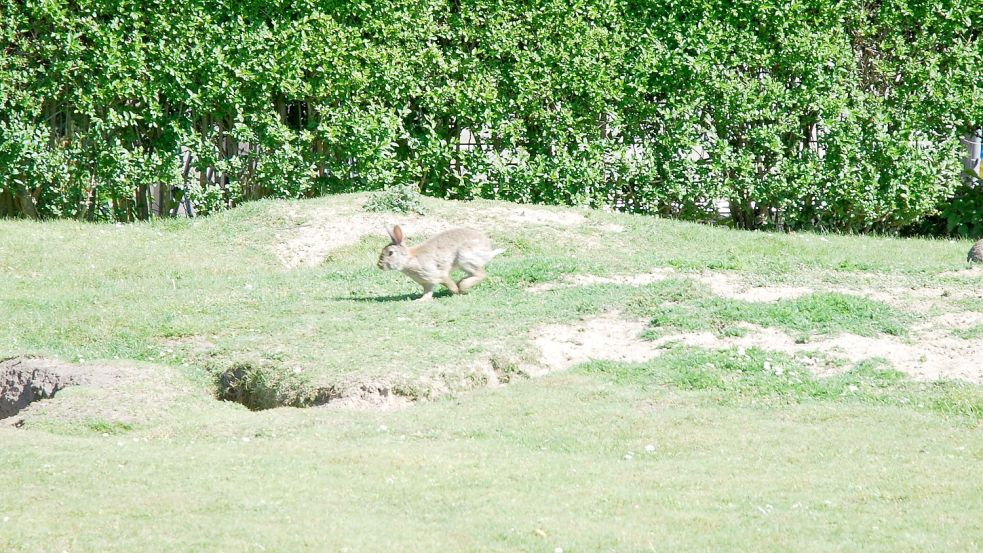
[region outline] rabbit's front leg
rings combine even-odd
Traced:
[[[433,292],[435,285],[431,283],[427,283],[423,285],[424,287],[424,294],[419,298],[413,301],[431,301],[433,298]]]
[[[457,294],[460,292],[457,284],[449,274],[443,279],[442,284],[453,294]]]

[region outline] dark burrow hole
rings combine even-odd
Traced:
[[[312,385],[304,375],[282,367],[238,363],[216,374],[216,396],[221,400],[239,403],[252,410],[262,410],[280,407],[308,407],[326,404],[340,397],[338,390],[333,387],[319,387]]]
[[[278,366],[247,363],[235,364],[215,374],[216,395],[218,399],[239,403],[254,411],[283,407],[311,407],[323,405],[339,400],[347,400],[372,404],[382,404],[414,401],[421,398],[419,391],[412,388],[396,386],[389,382],[373,382],[359,381],[336,385],[320,386],[313,384],[305,373]]]
[[[57,392],[68,386],[81,384],[81,378],[77,375],[66,374],[57,370],[51,362],[43,358],[27,357],[15,357],[0,360],[0,420],[14,416],[35,401],[54,397]]]

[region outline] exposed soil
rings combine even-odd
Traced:
[[[254,411],[285,407],[364,408],[385,410],[400,409],[420,400],[429,400],[481,388],[500,386],[517,377],[529,377],[535,368],[510,365],[505,366],[488,359],[480,359],[464,367],[437,368],[424,374],[408,375],[395,371],[387,377],[374,379],[354,378],[319,386],[305,380],[289,368],[272,365],[237,364],[215,375],[216,397],[221,400],[239,403]]]
[[[658,356],[662,351],[660,343],[641,340],[640,335],[647,327],[646,321],[625,319],[615,312],[587,319],[573,325],[547,325],[534,330],[531,335],[532,341],[541,352],[541,362],[548,372],[564,370],[581,363],[592,360],[602,360],[632,362],[643,362]]]
[[[762,285],[754,283],[737,273],[721,272],[705,272],[691,275],[674,271],[670,268],[658,268],[646,273],[609,276],[605,277],[586,274],[566,275],[559,281],[536,284],[525,289],[531,293],[540,293],[555,289],[602,284],[614,284],[632,286],[641,286],[670,278],[691,278],[704,285],[713,294],[724,298],[750,302],[774,302],[799,298],[817,292],[830,292],[863,297],[908,310],[927,311],[935,306],[932,302],[947,299],[983,298],[983,288],[975,290],[971,289],[936,286],[927,287],[883,286],[872,286],[858,285],[851,287],[838,286],[816,287],[797,285]]]
[[[4,422],[18,425],[28,420],[44,420],[74,423],[88,421],[135,424],[166,415],[179,399],[200,395],[175,369],[138,362],[84,363],[69,363],[42,357],[22,356],[0,361],[0,393]],[[61,393],[67,387],[78,389],[69,396]]]
[[[539,293],[555,289],[603,284],[611,284],[631,286],[641,286],[664,280],[675,275],[674,269],[669,268],[655,269],[651,272],[631,275],[620,275],[604,277],[586,274],[565,275],[561,282],[550,282],[533,285],[525,290],[533,293]]]
[[[397,223],[401,225],[410,243],[415,244],[419,239],[458,226],[467,226],[491,233],[503,226],[542,226],[562,228],[582,224],[587,219],[577,212],[551,210],[532,206],[508,207],[465,207],[454,221],[433,215],[364,212],[360,203],[315,208],[291,206],[284,214],[288,224],[280,232],[275,254],[286,269],[319,265],[333,250],[355,244],[364,237],[378,235],[381,243],[386,237],[385,228]]]
[[[475,211],[475,216],[480,219],[476,224],[480,226],[500,222],[523,225],[537,225],[567,227],[579,225],[585,223],[585,217],[579,213],[571,211],[555,211],[544,208],[528,206],[519,206],[515,207],[498,207],[484,208]]]
[[[798,298],[815,292],[812,288],[800,286],[789,286],[779,285],[757,286],[750,284],[738,275],[730,273],[703,273],[697,278],[700,282],[708,286],[713,294],[725,298],[753,302],[773,302],[781,300]]]
[[[396,214],[368,213],[350,205],[331,208],[321,208],[316,210],[293,208],[287,212],[288,226],[281,231],[275,255],[287,269],[315,266],[323,262],[329,253],[336,249],[355,244],[365,236],[377,235],[382,239],[386,238],[385,228],[397,222],[402,226],[406,235],[410,237],[436,233],[451,227],[447,222],[412,214]]]
[[[16,357],[0,360],[0,420],[16,415],[33,402],[54,397],[57,392],[68,386],[79,385],[87,380],[86,375],[76,367],[37,357]]]
[[[640,336],[646,327],[646,321],[625,319],[616,312],[588,319],[573,325],[548,325],[532,331],[531,339],[541,351],[541,362],[551,371],[564,370],[576,364],[595,359],[634,362],[647,361],[660,355],[669,343],[711,349],[756,348],[796,355],[818,375],[828,374],[838,366],[843,370],[864,360],[878,358],[886,360],[897,370],[919,380],[956,379],[983,383],[983,340],[963,340],[952,334],[952,330],[971,327],[983,323],[983,314],[963,311],[936,318],[915,328],[909,341],[889,336],[868,337],[845,333],[829,336],[818,336],[805,343],[780,330],[745,324],[746,335],[737,337],[722,337],[709,332],[676,333],[653,340],[643,340]],[[847,365],[823,363],[813,353],[819,353],[827,359],[845,361]]]
[[[966,269],[941,273],[945,276],[951,276],[973,278],[983,278],[983,265],[976,265]]]

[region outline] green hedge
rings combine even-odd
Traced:
[[[714,218],[716,199],[727,199],[734,224],[745,227],[825,228],[895,232],[924,222],[956,201],[959,213],[980,213],[965,206],[966,190],[959,191],[963,134],[983,125],[983,4],[978,0],[884,0],[877,2],[818,0],[524,0],[173,1],[0,1],[0,215],[130,220],[175,213],[182,199],[199,214],[265,196],[292,197],[411,184],[436,197],[489,197],[525,202],[583,204],[696,219]]]

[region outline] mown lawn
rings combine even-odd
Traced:
[[[515,377],[508,385],[489,388],[467,368],[478,359],[509,367],[537,363],[532,329],[612,312],[649,321],[649,338],[681,331],[737,335],[753,325],[804,337],[848,333],[908,339],[913,329],[946,311],[983,312],[978,295],[983,276],[958,276],[970,242],[743,232],[637,216],[579,212],[577,224],[487,223],[492,235],[508,251],[489,266],[490,278],[465,297],[442,296],[428,305],[407,301],[420,291],[408,278],[374,268],[383,230],[331,251],[322,263],[287,270],[274,255],[299,213],[315,218],[365,199],[358,194],[305,202],[259,202],[206,219],[117,226],[74,223],[0,221],[0,356],[39,354],[100,369],[137,360],[161,381],[107,395],[71,387],[25,411],[21,427],[0,426],[0,551],[543,551],[798,550],[821,551],[976,551],[983,546],[983,388],[960,382],[914,382],[877,359],[847,367],[838,376],[816,377],[798,357],[771,351],[674,347],[647,363],[596,361],[540,378]],[[409,400],[432,398],[401,409],[319,407],[254,410],[214,399],[218,374],[233,367],[254,369],[281,385],[279,401],[314,388],[348,382],[385,382]],[[756,303],[718,296],[698,278],[722,272],[759,285],[816,288],[803,296]],[[529,287],[580,274],[604,276],[644,273],[672,269],[668,279],[636,286],[605,283],[532,292]],[[460,224],[495,209],[522,209],[489,201],[465,204],[427,200],[433,218]],[[945,288],[921,306],[889,300],[893,290]],[[835,291],[850,286],[886,291],[880,300]],[[952,331],[964,341],[978,340],[978,326]]]

